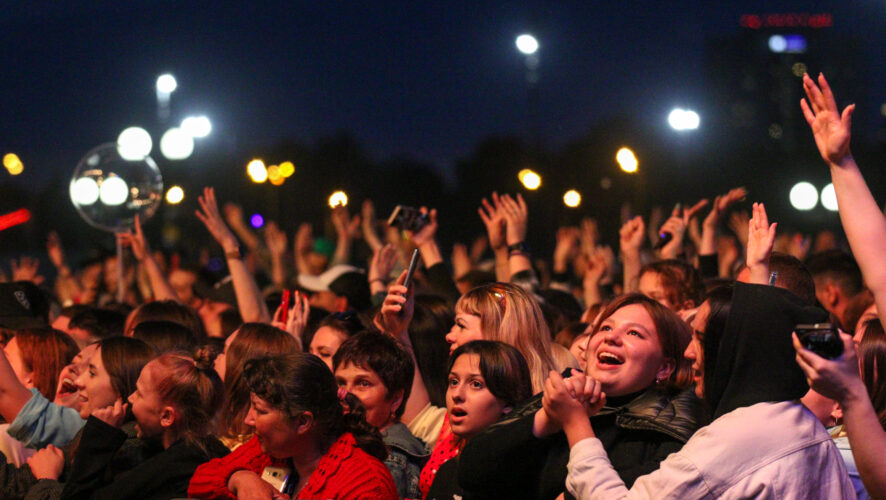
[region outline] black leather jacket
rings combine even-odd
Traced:
[[[532,430],[535,413],[542,407],[541,393],[532,398],[498,422],[470,440],[461,454],[458,474],[459,484],[465,491],[464,499],[516,497],[538,499],[553,499],[565,490],[566,465],[569,457],[569,446],[563,432],[541,439],[533,437]],[[613,466],[627,484],[632,484],[636,478],[657,469],[660,462],[671,453],[678,451],[705,419],[702,404],[691,389],[674,391],[652,388],[618,407],[605,407],[592,420],[596,435],[603,442]]]

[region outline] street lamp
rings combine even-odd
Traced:
[[[156,92],[158,108],[158,118],[162,121],[168,120],[169,115],[169,107],[170,97],[177,87],[177,82],[173,75],[167,73],[159,76],[156,82]]]
[[[205,116],[188,116],[182,122],[180,128],[190,135],[194,138],[205,138],[210,134],[212,127],[210,120]]]
[[[694,130],[698,128],[700,123],[700,117],[695,111],[687,109],[675,108],[668,114],[668,123],[673,129],[679,131]]]
[[[520,34],[516,39],[515,43],[517,47],[520,52],[526,55],[531,55],[535,53],[539,48],[539,44],[536,38],[529,34]]]
[[[807,211],[812,209],[818,204],[819,195],[815,186],[808,182],[799,182],[792,187],[789,194],[790,204],[796,209],[802,211]]]
[[[162,154],[169,160],[183,160],[190,157],[194,149],[194,144],[193,137],[181,129],[173,127],[166,131],[161,138],[160,143],[160,149]]]
[[[525,188],[529,190],[535,190],[539,188],[541,184],[541,178],[539,174],[535,172],[530,169],[522,169],[518,174],[518,178]]]
[[[567,207],[574,208],[578,207],[581,202],[581,195],[577,190],[571,189],[564,193],[563,199],[564,203]]]
[[[633,151],[627,147],[623,147],[617,151],[616,160],[622,171],[629,173],[633,173],[637,172],[639,163]]]

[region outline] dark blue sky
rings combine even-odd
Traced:
[[[863,38],[872,102],[886,103],[886,2],[875,0],[844,2],[761,1],[747,2],[617,2],[483,1],[479,2],[283,1],[276,2],[152,1],[124,2],[103,0],[64,2],[42,1],[4,2],[0,9],[0,67],[3,75],[0,96],[0,149],[19,153],[27,169],[15,182],[27,183],[74,170],[77,160],[94,145],[115,139],[120,130],[131,125],[155,125],[154,82],[158,74],[171,70],[180,84],[173,97],[173,117],[199,112],[212,118],[215,133],[200,148],[253,148],[259,157],[263,146],[286,137],[308,142],[337,130],[350,130],[377,160],[403,155],[432,163],[445,171],[486,135],[525,132],[527,94],[522,56],[514,48],[515,35],[532,30],[541,41],[540,117],[546,143],[555,147],[578,136],[600,117],[624,113],[664,123],[668,111],[675,105],[690,105],[702,110],[717,103],[699,102],[703,55],[709,38],[739,33],[740,15],[783,12],[834,13],[834,30]],[[859,111],[878,116],[879,109]]]

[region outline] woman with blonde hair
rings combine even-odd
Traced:
[[[456,316],[455,324],[446,336],[446,340],[451,344],[450,352],[471,340],[495,340],[514,346],[525,358],[529,367],[534,394],[543,391],[545,380],[549,371],[557,368],[551,349],[551,336],[538,303],[521,287],[507,283],[492,283],[474,288],[461,297],[455,306]]]

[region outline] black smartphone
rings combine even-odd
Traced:
[[[403,205],[397,205],[394,209],[387,221],[388,225],[396,227],[402,230],[407,230],[413,232],[419,232],[429,221],[428,216],[424,214],[417,208]]]
[[[807,349],[826,359],[834,359],[840,356],[843,352],[844,348],[843,343],[835,326],[830,323],[819,323],[815,324],[801,324],[796,326],[795,330],[801,344]]]
[[[419,257],[419,249],[414,249],[411,259],[403,285],[408,288],[411,286],[411,282],[415,271],[418,265]]]

